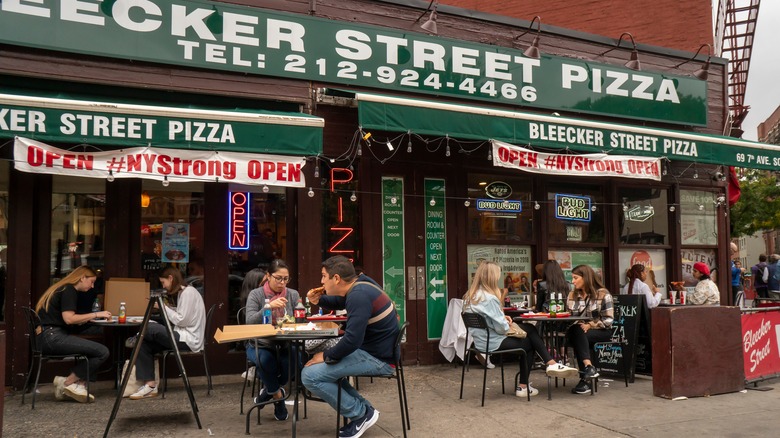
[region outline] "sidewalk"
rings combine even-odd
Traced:
[[[529,402],[514,396],[511,382],[515,367],[507,365],[507,395],[501,394],[500,367],[489,371],[485,407],[480,407],[482,369],[475,367],[467,374],[463,400],[459,400],[460,366],[442,365],[405,368],[412,427],[409,437],[484,437],[507,436],[608,437],[725,436],[774,436],[780,416],[780,390],[754,391],[673,401],[652,396],[652,381],[640,377],[626,389],[621,379],[601,378],[599,391],[595,396],[570,394],[574,382],[567,382],[567,387],[552,388],[552,401],[547,400],[546,379],[541,371],[533,371],[531,380],[541,393]],[[203,429],[199,430],[180,380],[169,379],[170,388],[165,399],[160,398],[137,401],[124,399],[110,432],[110,437],[244,437],[245,416],[239,414],[240,376],[216,376],[211,397],[206,395],[205,378],[191,379]],[[5,399],[3,437],[101,437],[115,400],[109,382],[100,382],[96,391],[97,402],[88,405],[54,401],[51,383],[41,386],[35,410],[30,409],[29,398],[22,407],[20,394]],[[383,379],[361,379],[361,391],[381,413],[378,423],[364,434],[365,438],[400,437],[402,433],[395,382]],[[308,419],[300,419],[297,428],[299,437],[334,436],[335,412],[324,403],[308,402]],[[272,408],[266,408],[261,412],[262,424],[258,427],[254,413],[251,422],[251,436],[290,436],[290,420],[278,422],[273,419]],[[779,387],[776,380],[759,384],[760,387]]]

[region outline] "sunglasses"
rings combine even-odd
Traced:
[[[286,276],[284,277],[275,275],[271,275],[272,278],[278,282],[282,283],[286,283],[290,281],[290,277]]]

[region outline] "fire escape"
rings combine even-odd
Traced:
[[[716,46],[716,53],[729,60],[728,91],[729,120],[723,134],[741,138],[742,132],[741,125],[750,107],[745,105],[744,101],[756,24],[761,0],[720,0],[717,17],[715,38]]]

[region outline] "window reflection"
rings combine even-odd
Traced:
[[[531,201],[531,179],[527,177],[509,177],[484,174],[470,174],[468,178],[468,197],[470,204],[468,208],[468,230],[469,241],[511,241],[515,242],[533,240],[533,207]],[[502,203],[504,199],[508,201],[524,201],[520,204],[522,209],[519,213],[510,211],[494,211],[478,209],[478,204],[480,199]]]
[[[618,199],[623,205],[622,213],[619,217],[620,239],[621,243],[632,244],[659,245],[665,245],[669,243],[668,232],[668,208],[667,189],[632,187],[618,190]]]
[[[547,209],[549,220],[549,240],[550,244],[559,243],[605,243],[605,227],[603,197],[600,186],[580,184],[575,185],[569,184],[549,184],[547,198]],[[567,199],[580,199],[589,200],[590,206],[586,201],[581,205],[568,206],[564,205],[556,206],[556,195],[569,195],[558,198],[558,204]],[[568,215],[575,219],[563,219],[559,217]],[[587,220],[582,219],[587,216]]]

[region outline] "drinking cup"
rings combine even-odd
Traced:
[[[688,292],[684,290],[680,292],[680,304],[686,305],[685,304],[687,303],[686,299],[687,293]]]
[[[677,299],[677,291],[672,289],[671,291],[670,289],[670,300],[671,304],[675,304]]]

